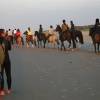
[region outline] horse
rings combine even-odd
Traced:
[[[43,34],[39,34],[39,32],[37,31],[35,31],[35,35],[37,36],[38,40],[37,39],[38,43],[38,47],[41,46],[42,48],[42,41],[44,46],[43,45],[44,49],[47,42],[53,45],[54,48],[56,44],[59,45],[59,40],[57,34],[54,34],[50,35],[48,31],[47,33],[47,31],[42,33]],[[59,46],[58,47],[59,49]]]
[[[69,44],[68,48],[70,48],[71,44],[71,38],[72,40],[71,35],[72,34],[68,31],[62,32],[62,30],[60,26],[61,25],[57,25],[56,29],[55,29],[59,34],[59,39],[61,42],[61,51],[63,47],[65,51],[66,49],[64,44],[64,40],[65,42],[67,40]]]
[[[73,44],[73,48],[76,48],[76,43],[78,38],[79,42],[79,43],[83,44],[84,43],[83,38],[82,32],[77,30],[72,30],[70,29],[64,32],[62,32],[62,30],[60,26],[61,25],[57,25],[56,30],[59,34],[59,38],[61,42],[61,51],[63,46],[64,50],[66,50],[64,43],[64,41],[66,41],[67,40],[69,44],[68,48],[70,48],[71,44],[71,40]]]
[[[37,37],[34,35],[28,35],[27,32],[26,30],[23,34],[26,35],[26,44],[28,49],[30,42],[31,42],[33,48],[34,44],[33,46],[34,43],[36,47],[36,45]]]
[[[22,36],[16,36],[16,41],[17,47],[22,47],[24,45],[24,41]]]
[[[8,35],[9,40],[12,45],[13,45],[13,35]]]
[[[97,30],[93,27],[89,29],[89,36],[91,36],[93,42],[94,48],[95,53],[99,53],[100,40],[100,27],[99,30]]]
[[[35,36],[37,37],[38,49],[41,45],[42,48],[42,43],[43,41],[43,46],[45,49],[46,40],[47,40],[45,36],[45,34],[39,34],[39,32],[37,31],[35,31]]]
[[[50,35],[48,31],[42,33],[44,34],[46,39],[48,43],[52,45],[52,47],[56,48],[55,47],[57,44],[58,48],[59,50],[59,34],[56,32],[55,31],[51,34]]]
[[[76,30],[71,30],[70,28],[70,32],[74,35],[75,41],[81,43],[79,44],[84,44],[84,42],[83,35],[81,31],[74,29]]]

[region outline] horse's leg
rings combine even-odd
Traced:
[[[100,44],[99,42],[99,46],[100,48]]]
[[[99,43],[97,43],[97,44],[98,54],[99,52]]]
[[[40,45],[42,48],[42,40],[40,40]]]
[[[66,49],[63,41],[64,52]]]
[[[97,43],[93,42],[94,46],[95,54],[96,52],[96,44]]]
[[[21,37],[22,45],[23,47],[24,45],[24,41],[23,37]]]
[[[69,48],[71,47],[71,41],[68,41],[69,43],[68,49]]]
[[[56,48],[56,42],[53,42],[55,43],[51,43],[53,44],[53,48]]]
[[[61,51],[63,46],[65,52],[66,49],[64,43],[64,41],[62,41],[61,44]]]
[[[37,46],[36,41],[34,41],[35,46]]]
[[[61,50],[62,52],[63,43],[62,42],[64,41],[61,41]]]
[[[27,40],[26,45],[26,47],[29,48],[29,42]]]
[[[34,41],[32,40],[30,41],[32,45],[32,48],[34,48]]]
[[[46,40],[42,41],[44,42],[44,47],[45,49]]]
[[[73,44],[73,48],[76,48],[76,44],[74,39],[72,39]]]
[[[59,46],[60,44],[58,39],[56,42],[57,44],[59,50]]]
[[[38,49],[40,46],[40,41],[38,39]]]

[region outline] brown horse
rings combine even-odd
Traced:
[[[60,37],[59,38],[61,42],[61,51],[63,46],[64,50],[66,49],[64,44],[64,40],[65,42],[67,40],[69,43],[68,49],[71,45],[71,41],[73,44],[73,48],[76,48],[76,43],[78,38],[79,43],[83,44],[84,43],[83,38],[82,32],[77,30],[70,30],[70,29],[64,32],[62,32],[62,30],[59,24],[58,26],[57,24],[56,31],[59,32]]]
[[[37,37],[34,35],[28,35],[26,30],[23,34],[26,35],[26,44],[28,48],[30,43],[32,44],[32,47],[34,47],[34,43],[36,47],[36,45]]]
[[[61,42],[61,51],[63,47],[65,51],[66,49],[64,43],[64,41],[68,40],[67,41],[69,42],[69,46],[68,47],[72,46],[71,45],[71,41],[72,39],[71,34],[69,30],[64,32],[62,32],[62,30],[60,26],[61,25],[57,25],[56,30],[59,34],[59,38]]]
[[[95,53],[99,52],[100,40],[100,29],[98,30],[97,30],[93,27],[94,28],[90,28],[89,32],[89,36],[91,36],[93,42]]]
[[[22,47],[23,45],[23,40],[21,36],[17,36],[19,37],[16,37],[16,41],[17,47]]]

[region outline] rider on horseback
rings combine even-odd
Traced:
[[[98,17],[95,22],[95,23],[94,27],[96,32],[99,33],[100,33],[100,23]]]
[[[48,31],[49,31],[49,37],[53,35],[54,35],[54,30],[52,25],[50,25],[50,27]]]
[[[17,29],[16,35],[16,39],[17,38],[22,35],[22,32],[21,34],[20,29]]]
[[[32,35],[32,32],[30,27],[28,27],[27,34],[28,35]]]
[[[68,30],[69,28],[68,24],[66,24],[66,20],[63,20],[62,28],[62,32],[64,32]]]
[[[40,24],[39,30],[39,34],[42,34],[43,32],[42,24],[41,26]]]
[[[71,20],[70,22],[71,26],[71,30],[75,30],[75,27],[73,21]]]
[[[41,24],[40,23],[39,29],[39,33],[40,37],[42,37],[43,29]]]
[[[100,23],[98,18],[95,20],[95,24],[92,28],[92,33],[91,31],[89,35],[94,37],[96,34],[100,34]]]
[[[7,34],[8,34],[9,39],[11,43],[12,45],[13,43],[13,34],[11,30],[12,29],[9,29]]]
[[[75,27],[73,21],[71,19],[70,24],[71,26],[70,31],[72,39],[73,44],[73,48],[77,48],[76,47],[75,39],[77,42],[77,39],[75,37]]]

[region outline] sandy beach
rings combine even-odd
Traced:
[[[10,52],[9,51],[12,65],[12,86],[13,92],[9,95],[7,95],[2,98],[0,98],[0,100],[100,100],[100,82],[99,78],[100,74],[100,56],[99,54],[95,54],[93,50],[93,46],[91,40],[91,38],[89,37],[87,32],[83,32],[84,36],[85,44],[79,48],[73,51],[66,51],[66,52],[55,49],[45,48],[47,49],[39,48],[13,48]]]

